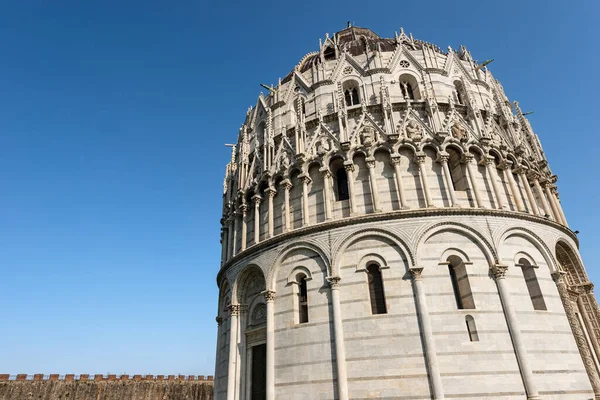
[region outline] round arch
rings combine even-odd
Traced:
[[[466,225],[454,222],[442,222],[428,227],[420,235],[416,243],[416,250],[415,252],[417,259],[421,259],[423,244],[430,238],[436,234],[446,231],[452,231],[461,233],[473,240],[483,253],[490,265],[491,266],[498,262],[498,255],[494,248],[486,238],[473,228]]]
[[[551,251],[540,237],[533,232],[525,228],[519,227],[513,227],[506,230],[499,236],[496,243],[499,249],[500,249],[503,243],[511,236],[518,236],[533,244],[536,249],[540,252],[546,263],[550,269],[550,274],[558,270],[558,265]]]
[[[568,282],[573,285],[585,283],[589,280],[581,259],[577,251],[567,242],[563,239],[559,238],[555,245],[556,258],[560,268],[562,268],[567,274]]]
[[[243,304],[244,298],[246,294],[247,287],[250,279],[254,274],[258,274],[258,275],[263,281],[258,284],[262,283],[263,288],[260,289],[261,291],[265,289],[265,275],[263,269],[256,264],[249,264],[241,270],[238,274],[235,280],[232,291],[232,305],[235,298],[236,304]]]
[[[315,244],[307,241],[300,241],[291,244],[283,248],[276,257],[269,269],[266,279],[266,283],[267,289],[275,291],[276,281],[281,261],[290,253],[295,250],[304,249],[312,251],[320,257],[326,268],[327,275],[331,275],[331,266],[328,258],[324,250]]]
[[[379,228],[366,228],[355,230],[345,235],[334,244],[332,254],[332,276],[337,276],[339,273],[339,264],[341,260],[341,256],[349,246],[357,241],[367,237],[383,238],[389,240],[395,244],[403,255],[407,258],[411,265],[414,265],[414,257],[410,251],[410,247],[406,244],[404,240],[391,231]]]

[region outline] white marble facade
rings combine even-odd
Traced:
[[[222,264],[217,279],[220,290],[215,391],[216,399],[440,399],[444,398],[553,399],[600,399],[600,312],[578,252],[577,236],[567,226],[553,176],[537,137],[515,101],[515,111],[487,67],[473,60],[467,48],[444,50],[400,32],[393,38],[381,38],[368,29],[349,27],[320,42],[319,51],[307,54],[279,84],[269,89],[247,113],[227,168],[223,195]]]

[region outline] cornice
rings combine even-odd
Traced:
[[[562,225],[548,219],[530,214],[511,211],[474,208],[447,208],[437,208],[398,210],[389,212],[360,215],[331,221],[327,221],[317,224],[299,228],[267,239],[239,253],[228,261],[224,263],[217,275],[217,284],[221,279],[222,275],[232,266],[244,259],[276,246],[284,241],[310,234],[348,226],[380,221],[441,216],[486,216],[515,219],[542,224],[558,230],[570,237],[579,248],[579,241],[574,232]]]

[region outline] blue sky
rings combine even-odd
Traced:
[[[223,170],[230,151],[222,145],[234,140],[248,107],[256,102],[261,83],[271,84],[287,74],[303,55],[318,48],[318,39],[345,27],[347,20],[390,38],[402,25],[408,33],[443,47],[465,44],[477,60],[496,59],[490,67],[511,100],[518,100],[525,111],[535,110],[529,121],[539,135],[558,183],[564,209],[572,228],[580,231],[581,251],[592,281],[600,282],[595,260],[600,257],[598,242],[600,219],[595,202],[599,196],[597,135],[599,79],[597,75],[600,3],[593,1],[570,3],[562,1],[530,2],[378,2],[365,8],[365,2],[264,2],[52,1],[31,0],[0,3],[0,305],[0,373],[69,373],[212,374],[214,366],[217,292],[215,282],[220,257],[219,226]]]

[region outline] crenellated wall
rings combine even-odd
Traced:
[[[0,400],[23,400],[27,399],[46,400],[62,400],[66,399],[83,400],[163,400],[167,399],[208,400],[213,400],[213,376],[169,376],[135,375],[131,377],[127,375],[68,375],[47,375],[38,374],[31,376],[23,374],[12,376],[5,374],[0,374]]]

